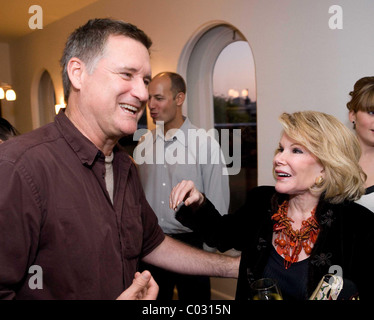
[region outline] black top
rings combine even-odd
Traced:
[[[269,258],[263,274],[263,278],[269,278],[276,279],[283,298],[283,300],[304,300],[308,298],[307,289],[306,291],[307,283],[308,263],[308,259],[293,263],[287,270],[284,265],[284,261],[283,257],[278,254],[273,246],[271,249]]]
[[[277,211],[278,207],[288,196],[276,193],[274,186],[255,187],[248,195],[245,205],[235,213],[222,216],[218,213],[208,199],[196,211],[184,206],[177,213],[177,219],[186,226],[203,235],[205,241],[209,246],[216,247],[223,252],[231,248],[242,251],[236,295],[236,299],[248,300],[249,286],[254,280],[262,278],[272,249],[273,222],[270,217]],[[334,271],[338,265],[343,271],[343,278],[352,281],[357,287],[362,300],[374,298],[374,279],[371,275],[371,267],[367,263],[374,249],[374,216],[370,210],[354,202],[346,202],[339,204],[333,204],[320,200],[316,210],[316,218],[320,226],[320,230],[317,240],[307,261],[308,265],[306,287],[307,297],[311,296],[323,276]]]
[[[369,194],[374,192],[374,186],[369,186],[371,187],[366,188],[366,190],[365,194]]]

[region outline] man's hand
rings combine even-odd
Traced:
[[[123,292],[116,300],[155,300],[158,294],[159,288],[156,282],[149,271],[146,270],[141,273],[140,272],[136,272],[132,285]]]

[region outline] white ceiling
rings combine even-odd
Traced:
[[[10,42],[35,30],[29,28],[29,20],[35,13],[29,13],[30,6],[35,5],[39,5],[43,11],[43,27],[87,6],[99,0],[20,0],[0,0],[0,42]]]

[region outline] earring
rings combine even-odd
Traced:
[[[356,129],[356,125],[355,121],[352,121],[354,131]]]
[[[322,176],[318,176],[320,177],[317,177],[315,181],[315,185],[318,187],[322,185],[324,181],[324,178]]]

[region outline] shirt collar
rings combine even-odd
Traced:
[[[173,135],[168,139],[166,140],[161,126],[156,126],[155,133],[153,136],[154,142],[155,143],[157,138],[159,138],[165,141],[168,141],[177,140],[185,147],[187,147],[188,143],[188,130],[191,126],[190,120],[186,117],[183,117],[184,121],[181,127],[175,131]]]
[[[83,165],[92,166],[97,157],[101,156],[102,152],[87,138],[80,132],[68,118],[62,109],[55,118],[55,122],[57,127],[67,142],[77,155]]]

